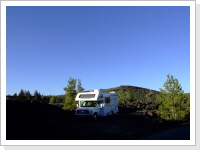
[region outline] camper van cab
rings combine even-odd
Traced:
[[[103,90],[93,90],[95,91],[86,92],[82,92],[78,93],[75,99],[75,101],[78,101],[76,112],[75,116],[79,118],[82,117],[91,117],[95,120],[98,118],[96,117],[107,116],[112,115],[117,113],[118,111],[118,98],[117,93],[113,92],[107,93],[101,91]]]

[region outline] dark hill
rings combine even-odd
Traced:
[[[156,94],[160,93],[158,92],[160,91],[157,91],[145,88],[133,86],[121,85],[122,86],[107,89],[103,89],[104,92],[109,92],[113,91],[117,92],[121,90],[124,91],[128,91],[132,93],[137,101],[142,102],[144,102],[146,100],[145,96],[151,91],[152,91]]]

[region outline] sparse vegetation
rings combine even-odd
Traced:
[[[78,79],[78,84],[76,87],[77,80],[71,77],[68,81],[68,83],[67,87],[64,88],[65,93],[66,91],[64,105],[63,109],[71,110],[71,111],[76,109],[76,103],[75,99],[77,92],[80,92],[84,90],[84,88],[82,86],[81,81],[82,80]]]
[[[133,95],[136,102],[145,103],[146,99],[146,95],[149,94],[150,91],[154,92],[154,96],[155,95],[159,93],[159,91],[152,90],[140,87],[132,86],[128,85],[130,86],[128,86],[123,85],[118,87],[107,89],[103,89],[103,91],[108,92],[114,91],[118,93],[119,91],[123,91],[126,92],[126,91]]]
[[[161,91],[159,95],[157,95],[156,99],[159,104],[158,111],[157,109],[157,113],[162,119],[171,120],[188,120],[189,115],[190,111],[190,103],[189,98],[185,95],[183,90],[182,89],[181,84],[179,84],[179,81],[172,76],[171,75],[167,75],[167,80],[164,84],[164,89],[160,89],[160,91]]]
[[[163,119],[170,120],[185,120],[189,121],[190,117],[190,94],[188,93],[185,94],[182,89],[182,88],[177,79],[174,79],[172,75],[167,75],[168,79],[164,84],[164,89],[160,89],[160,92],[144,88],[132,86],[121,86],[113,88],[107,89],[103,89],[104,92],[114,91],[118,93],[119,107],[126,109],[131,109],[138,112],[141,112],[146,115],[154,116],[159,117]],[[82,86],[80,78],[78,79],[78,83],[76,86],[77,80],[71,77],[68,81],[68,85],[64,89],[66,93],[65,95],[57,95],[51,96],[53,95],[47,96],[41,95],[36,89],[32,97],[30,91],[25,91],[22,88],[17,96],[17,92],[12,96],[7,95],[6,100],[29,101],[37,101],[43,103],[48,103],[63,107],[63,109],[75,110],[76,106],[75,97],[77,93],[83,91],[84,89]]]
[[[174,79],[173,76],[167,75],[168,79],[164,84],[164,89],[160,89],[160,91],[156,91],[139,87],[131,86],[120,86],[115,88],[103,89],[106,92],[114,91],[118,93],[119,101],[119,114],[107,119],[103,119],[96,123],[86,122],[81,125],[90,132],[84,132],[85,135],[78,133],[83,133],[82,129],[79,128],[79,122],[74,119],[75,100],[76,93],[84,89],[81,84],[81,80],[78,80],[78,86],[76,86],[76,79],[72,78],[68,79],[68,84],[64,89],[66,93],[65,95],[47,96],[42,95],[36,90],[33,95],[28,91],[20,90],[19,94],[15,93],[13,96],[7,95],[6,115],[7,129],[7,139],[21,139],[25,140],[30,139],[36,139],[38,140],[43,139],[47,140],[48,139],[70,140],[87,139],[92,140],[91,136],[100,139],[119,139],[117,140],[126,139],[136,139],[164,130],[176,127],[182,126],[183,123],[189,125],[190,119],[190,93],[184,93],[177,79]],[[113,130],[111,126],[119,126],[121,130],[117,130],[112,133],[109,131],[103,129]],[[70,131],[66,131],[63,136],[63,131],[68,128],[72,129]],[[131,134],[127,137],[127,130]],[[97,126],[101,129],[96,132]],[[134,132],[137,128],[140,132]],[[105,137],[104,133],[109,136]],[[92,134],[95,133],[95,136]]]

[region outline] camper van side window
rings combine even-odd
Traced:
[[[105,103],[110,103],[110,97],[105,97]]]

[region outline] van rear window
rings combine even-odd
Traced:
[[[83,94],[79,95],[79,98],[94,98],[95,96],[95,94]]]

